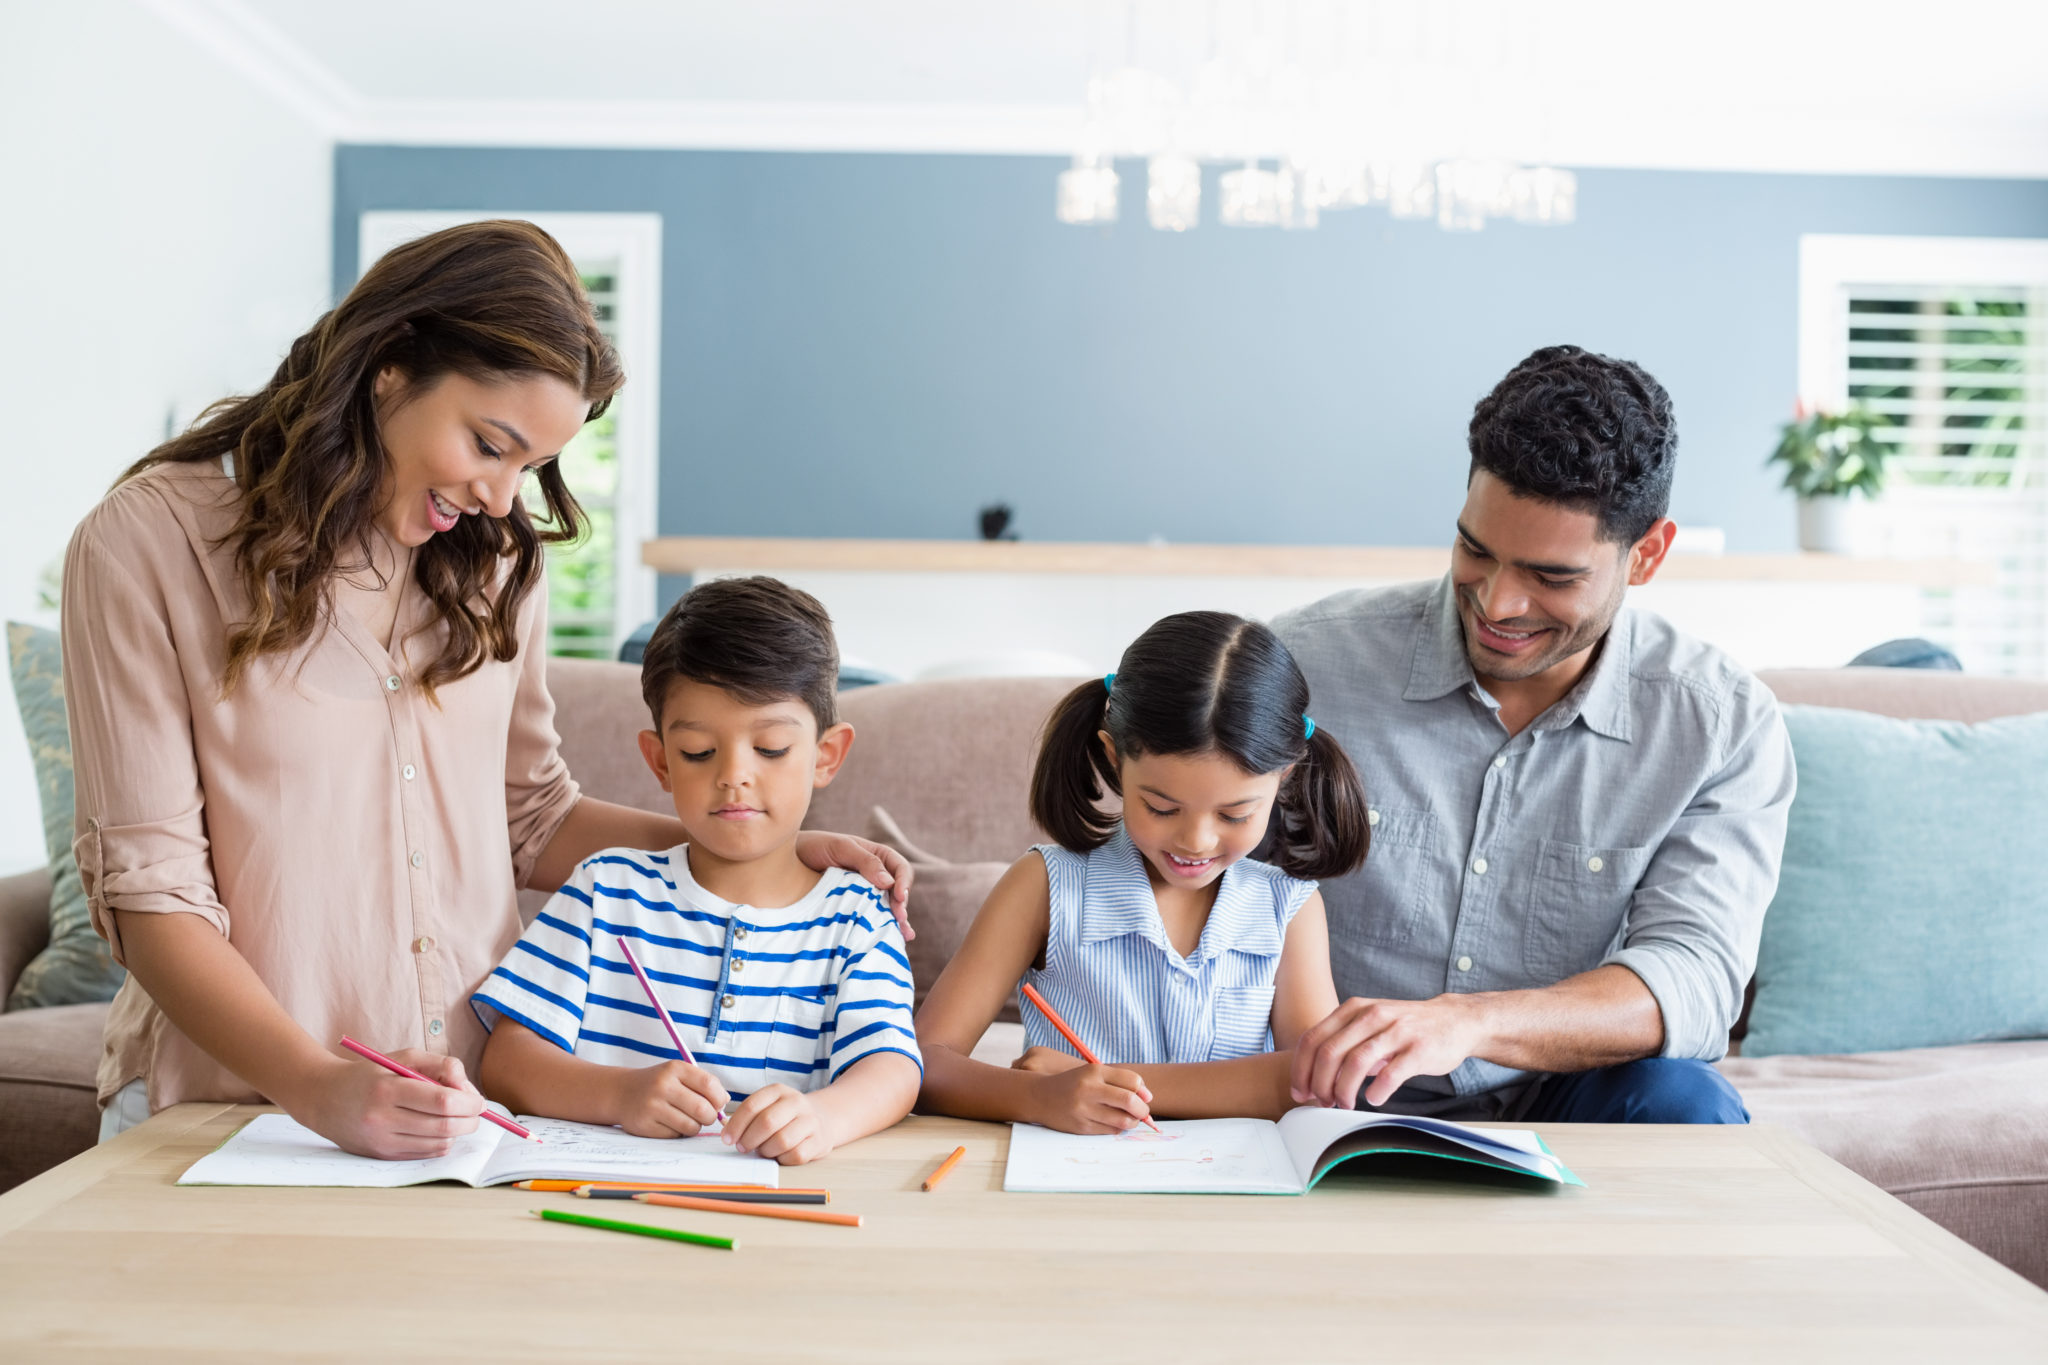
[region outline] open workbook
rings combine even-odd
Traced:
[[[1437,1158],[1527,1176],[1547,1184],[1584,1185],[1531,1130],[1477,1127],[1436,1119],[1301,1106],[1276,1122],[1253,1118],[1159,1121],[1159,1132],[1141,1126],[1117,1135],[1079,1136],[1021,1123],[1013,1125],[1003,1189],[1013,1192],[1303,1194],[1339,1164],[1370,1155],[1396,1153]]]
[[[383,1161],[350,1154],[283,1114],[264,1114],[252,1120],[183,1174],[179,1185],[397,1187],[447,1180],[480,1187],[531,1179],[700,1182],[778,1186],[780,1167],[772,1160],[739,1154],[715,1136],[680,1139],[640,1138],[616,1128],[524,1116],[518,1120],[543,1141],[531,1143],[491,1124],[481,1124],[441,1158]]]

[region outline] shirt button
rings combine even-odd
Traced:
[[[1495,769],[1500,769],[1505,767],[1507,762],[1506,756],[1502,755],[1495,758],[1492,765]]]
[[[399,677],[395,675],[391,675],[384,680],[384,684],[389,692],[397,692],[401,686],[401,681]]]
[[[737,928],[735,932],[736,939],[745,939],[748,935],[748,929],[743,926]]]
[[[744,966],[744,959],[739,958],[735,958],[731,965],[731,971],[736,974],[742,971]]]
[[[1605,865],[1603,859],[1598,856],[1589,857],[1587,864],[1588,870],[1596,873],[1601,871]]]
[[[415,940],[413,947],[415,952],[423,954],[433,950],[436,941],[430,936],[421,936]]]
[[[1461,972],[1470,971],[1473,964],[1472,959],[1468,956],[1460,956],[1456,962],[1457,969]]]
[[[414,779],[416,775],[415,765],[407,764],[402,767],[402,775],[405,780],[410,781]]]
[[[728,994],[721,998],[721,1005],[725,1008],[732,1008],[735,1004],[735,996]]]
[[[1377,826],[1381,818],[1381,813],[1376,809],[1368,809],[1368,822],[1369,826]]]
[[[444,1023],[440,1018],[429,1020],[426,1030],[429,1036],[437,1037],[444,1031]]]
[[[1484,875],[1488,869],[1488,864],[1486,858],[1481,857],[1474,859],[1472,865],[1472,871],[1478,875]]]
[[[425,861],[423,852],[415,851],[410,856],[410,865],[416,869],[423,867]]]

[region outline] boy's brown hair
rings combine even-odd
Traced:
[[[666,612],[647,643],[642,660],[642,692],[658,733],[663,725],[662,708],[671,683],[679,678],[716,686],[751,706],[795,698],[810,708],[821,734],[835,724],[839,657],[830,617],[817,598],[769,576],[709,581],[690,590]]]

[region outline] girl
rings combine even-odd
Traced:
[[[559,754],[546,681],[543,546],[578,536],[585,523],[554,456],[620,389],[623,372],[561,247],[531,223],[499,221],[452,228],[394,249],[297,342],[261,392],[223,401],[135,465],[77,529],[67,553],[62,601],[65,688],[77,776],[75,845],[94,923],[131,973],[110,1011],[99,1077],[103,1138],[180,1100],[271,1101],[350,1152],[389,1158],[435,1157],[475,1124],[482,1101],[466,1080],[485,1036],[465,1001],[520,933],[516,887],[556,888],[580,860],[606,846],[666,847],[684,838],[676,819],[581,797]],[[810,865],[845,864],[880,886],[907,889],[863,841],[807,834],[798,849]],[[400,1078],[335,1049],[348,1032],[440,1083]]]
[[[1367,807],[1357,772],[1340,747],[1307,716],[1308,686],[1288,651],[1266,626],[1219,612],[1187,612],[1160,620],[1127,649],[1116,673],[1074,689],[1047,723],[1030,793],[1033,817],[1057,842],[1037,847],[1006,872],[919,1012],[916,1029],[926,1064],[921,1107],[967,1118],[1030,1121],[1074,1133],[1119,1132],[1149,1117],[1278,1116],[1290,1107],[1288,1050],[1306,1029],[1336,1009],[1322,900],[1312,880],[1355,870],[1368,853]],[[969,1054],[1020,978],[1034,986],[1102,1061],[1089,1066],[1070,1053],[1055,1027],[1027,1000],[1022,1008],[1029,1050],[1008,1070],[972,1060]],[[1122,817],[1102,810],[1099,780],[1123,799]],[[1250,859],[1272,831],[1272,862]]]

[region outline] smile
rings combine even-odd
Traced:
[[[1173,870],[1182,875],[1193,876],[1205,872],[1213,867],[1218,860],[1215,856],[1199,859],[1189,859],[1167,852],[1165,856]]]
[[[436,492],[430,489],[429,494],[430,505],[429,516],[432,525],[437,532],[445,532],[453,528],[457,523],[461,514],[460,510],[451,505]]]
[[[1540,637],[1548,633],[1547,629],[1514,631],[1493,625],[1474,610],[1471,616],[1475,632],[1481,644],[1496,652],[1512,654],[1520,652]]]

